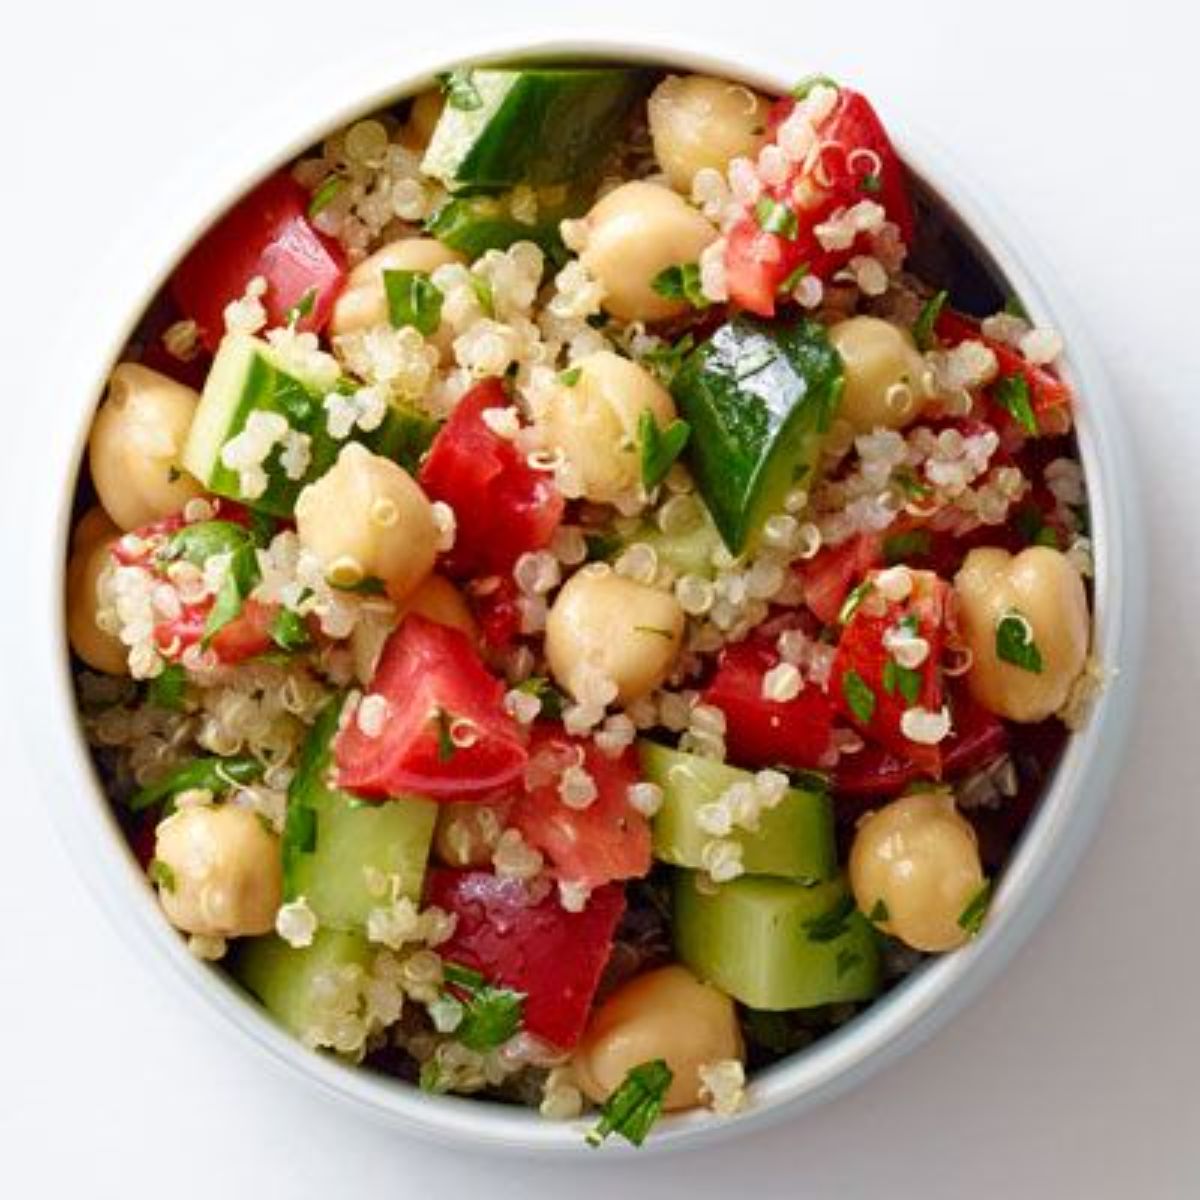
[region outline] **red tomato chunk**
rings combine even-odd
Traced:
[[[578,1042],[584,1031],[595,992],[611,951],[614,933],[626,905],[622,888],[613,883],[594,892],[582,913],[564,911],[553,891],[539,899],[530,884],[514,879],[502,879],[490,873],[436,869],[430,873],[427,902],[457,916],[453,937],[438,948],[443,959],[477,970],[493,983],[525,993],[524,1030],[560,1048],[569,1049]]]

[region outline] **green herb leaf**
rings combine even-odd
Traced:
[[[870,723],[876,707],[876,696],[872,689],[856,671],[850,669],[842,677],[842,691],[851,711],[858,721],[865,725]]]
[[[353,584],[339,584],[331,582],[330,585],[337,590],[356,594],[365,595],[381,596],[386,594],[386,585],[380,578],[368,576]]]
[[[797,100],[804,100],[814,88],[821,84],[838,90],[841,86],[830,76],[818,73],[804,77],[792,88],[791,95]]]
[[[926,529],[913,529],[905,532],[890,535],[884,539],[882,550],[887,565],[894,565],[930,554],[932,543],[932,534]]]
[[[147,876],[152,883],[166,891],[173,893],[176,889],[176,877],[173,868],[167,863],[162,860],[155,858],[150,861],[147,870]]]
[[[698,263],[685,263],[668,266],[658,273],[651,282],[652,289],[665,298],[684,301],[697,309],[707,308],[710,302],[703,292],[701,285],[700,269]]]
[[[933,345],[936,322],[948,298],[948,291],[942,290],[933,295],[923,304],[912,329],[913,338],[918,348],[923,351],[929,350]]]
[[[853,896],[848,893],[842,896],[827,912],[803,922],[803,928],[808,941],[816,943],[823,943],[836,940],[847,931],[847,923],[855,908]]]
[[[809,263],[805,262],[793,269],[780,284],[777,290],[778,294],[783,295],[790,294],[804,277],[808,275],[810,271]]]
[[[167,665],[159,674],[150,680],[147,689],[147,700],[155,707],[172,711],[182,711],[186,688],[186,670],[178,663]]]
[[[650,1130],[661,1114],[664,1100],[675,1076],[664,1060],[656,1059],[632,1068],[602,1107],[599,1121],[585,1137],[589,1146],[597,1147],[614,1132],[635,1146],[641,1146]]]
[[[305,621],[298,613],[286,608],[281,608],[272,623],[270,634],[273,642],[283,650],[290,653],[305,648],[312,643]]]
[[[878,194],[882,189],[882,182],[881,178],[877,173],[869,172],[861,177],[859,181],[859,189],[865,193],[872,195]]]
[[[461,111],[474,111],[483,106],[483,99],[473,79],[473,69],[469,67],[459,67],[450,72],[438,74],[437,78],[446,97],[446,101],[449,106]]]
[[[1024,376],[1018,373],[1000,378],[993,387],[993,398],[1003,408],[1032,436],[1037,436],[1039,431],[1036,417],[1033,411],[1028,384]]]
[[[219,554],[233,554],[245,547],[252,540],[250,531],[243,525],[226,520],[212,520],[198,522],[180,528],[157,554],[161,562],[184,560],[202,568],[209,559]]]
[[[314,853],[317,847],[318,817],[316,809],[306,804],[289,802],[286,814],[281,850],[285,864],[294,860],[294,855]]]
[[[205,623],[202,645],[207,647],[217,633],[240,615],[246,600],[261,578],[256,549],[248,539],[243,545],[233,552],[228,569]]]
[[[794,769],[787,772],[792,787],[799,790],[810,792],[829,792],[831,785],[831,779],[827,773],[815,770]]]
[[[421,1067],[418,1080],[419,1086],[422,1091],[433,1094],[442,1094],[449,1091],[450,1080],[444,1076],[435,1058],[429,1058]]]
[[[391,326],[397,329],[410,326],[426,337],[435,333],[440,323],[444,297],[427,272],[385,269],[382,274]]]
[[[585,534],[585,544],[587,552],[587,561],[592,562],[608,560],[622,548],[623,544],[620,538],[611,534],[599,533]]]
[[[858,609],[867,597],[874,589],[874,583],[868,579],[862,581],[848,594],[839,611],[837,620],[839,624],[844,625],[848,624]]]
[[[663,385],[669,388],[687,356],[691,353],[695,346],[694,336],[688,333],[671,345],[645,352],[641,358],[641,362],[650,369]]]
[[[661,637],[668,640],[672,640],[674,636],[671,630],[659,627],[646,625],[634,625],[633,631]]]
[[[450,961],[443,964],[443,977],[446,982],[468,991],[474,991],[486,985],[487,980],[483,974],[476,970],[455,962]]]
[[[255,781],[262,776],[263,766],[259,761],[249,756],[227,757],[210,756],[193,759],[180,765],[161,779],[140,789],[128,801],[128,808],[134,812],[145,811],[185,791],[201,789],[220,795],[239,785]]]
[[[778,235],[793,240],[798,234],[798,220],[794,211],[787,205],[768,195],[763,195],[757,200],[754,211],[757,223],[765,232]]]
[[[558,379],[559,383],[566,387],[574,387],[578,382],[581,377],[582,371],[580,367],[576,366],[559,372]]]
[[[639,420],[639,439],[642,482],[646,491],[651,491],[662,481],[687,444],[691,431],[691,426],[686,420],[676,418],[664,431],[660,429],[652,412],[644,409]]]
[[[1015,294],[1007,296],[1003,308],[1005,314],[1019,318],[1023,320],[1029,320],[1029,315],[1025,307],[1019,298]]]
[[[437,758],[439,762],[447,762],[456,754],[457,748],[451,734],[452,717],[445,709],[438,707],[434,718],[437,734]]]
[[[882,898],[878,898],[868,915],[868,920],[874,923],[882,923],[889,921],[890,913],[887,904]]]
[[[966,905],[957,920],[958,925],[972,937],[976,936],[980,932],[990,904],[994,884],[989,880],[985,880],[982,886]]]
[[[899,693],[910,707],[916,704],[919,698],[922,684],[922,677],[919,671],[904,667],[891,658],[887,658],[884,666],[882,682],[886,693],[892,695]]]
[[[456,1039],[469,1048],[478,1052],[485,1052],[496,1048],[513,1036],[521,1026],[525,994],[506,988],[483,986],[473,993],[465,1000],[462,1020],[455,1032]]]
[[[906,496],[919,500],[927,498],[932,494],[932,489],[918,478],[911,467],[903,467],[893,473],[892,480]]]
[[[285,311],[285,324],[289,326],[297,324],[312,313],[316,302],[317,290],[315,286],[309,288],[297,303]]]
[[[342,176],[330,175],[319,185],[312,195],[307,210],[307,214],[310,219],[314,218],[332,202],[344,185],[345,180]]]
[[[495,318],[495,300],[493,288],[489,281],[471,272],[469,276],[469,283],[478,304],[485,317]]]
[[[1027,619],[1018,611],[1014,609],[1003,614],[996,626],[995,637],[995,649],[998,658],[1031,673],[1040,674],[1044,668],[1040,651],[1033,638],[1032,629]]]
[[[566,706],[566,697],[544,676],[531,676],[517,685],[517,690],[536,697],[540,702],[539,718],[559,721]]]

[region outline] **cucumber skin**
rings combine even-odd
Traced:
[[[848,892],[840,879],[812,887],[777,879],[745,877],[720,885],[712,896],[699,893],[694,872],[676,871],[672,930],[678,958],[699,976],[753,1009],[783,1011],[872,998],[880,989],[878,935],[863,915],[855,910],[847,918],[845,932],[830,941],[814,942],[806,934],[805,923],[828,913]],[[843,968],[839,976],[839,956],[857,956],[857,962],[843,957]]]
[[[729,552],[740,554],[752,548],[766,518],[779,509],[792,485],[810,486],[818,463],[822,441],[836,411],[844,383],[842,363],[820,323],[803,318],[785,327],[742,315],[726,323],[687,357],[672,384],[673,397],[693,430],[684,454]]]
[[[473,261],[488,250],[505,250],[519,241],[529,241],[539,246],[553,264],[562,265],[569,256],[558,230],[561,220],[580,215],[586,205],[575,203],[548,208],[545,215],[539,207],[538,220],[532,225],[519,220],[508,209],[508,196],[475,196],[451,199],[427,222],[426,231],[445,245]]]
[[[747,874],[778,876],[814,883],[834,878],[838,872],[832,803],[829,794],[790,788],[778,805],[762,814],[757,834],[736,828],[725,840],[736,840],[743,848],[743,865]],[[638,748],[645,777],[663,788],[663,805],[652,821],[654,857],[675,866],[700,869],[703,846],[713,838],[700,829],[694,817],[699,806],[713,800],[732,783],[752,780],[753,773],[641,740]],[[675,770],[686,771],[684,780],[673,774]]]
[[[653,73],[638,69],[583,68],[577,69],[481,69],[470,75],[484,103],[472,111],[446,106],[424,158],[421,169],[451,186],[511,187],[520,184],[538,185],[563,183],[596,173],[619,133],[622,123],[634,104],[649,90]]]
[[[416,901],[420,899],[437,813],[435,802],[410,796],[387,801],[363,801],[327,785],[332,739],[337,730],[341,701],[337,699],[324,709],[310,733],[288,795],[288,807],[282,845],[284,900],[304,898],[322,926],[346,931],[365,928],[370,911],[387,903],[393,894],[382,897],[369,892],[363,868],[369,867],[398,879],[396,894]]]
[[[362,934],[319,928],[310,947],[295,949],[274,934],[238,941],[229,962],[232,974],[277,1020],[295,1036],[311,1045],[306,1036],[315,1023],[311,991],[314,980],[323,972],[345,966],[357,966],[367,970],[377,952]]]
[[[290,518],[301,489],[331,468],[345,443],[329,436],[321,391],[281,369],[269,344],[249,335],[230,335],[223,340],[207,379],[183,455],[183,465],[212,492],[274,517]],[[268,488],[261,496],[250,499],[242,494],[237,473],[220,463],[221,447],[243,429],[252,411],[280,412],[294,429],[310,436],[311,460],[304,477],[290,481],[279,464],[280,449],[274,449],[267,462]],[[353,433],[350,438],[414,471],[437,430],[437,422],[420,412],[392,407],[380,427],[369,434]]]

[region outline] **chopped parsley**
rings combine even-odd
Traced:
[[[585,534],[585,543],[588,562],[604,561],[612,557],[623,545],[621,539],[614,535],[602,533]]]
[[[837,620],[839,624],[844,625],[848,624],[860,606],[874,589],[874,583],[870,580],[863,580],[849,593],[839,610]]]
[[[650,369],[664,386],[670,387],[684,360],[694,348],[695,342],[693,335],[688,333],[673,344],[645,352],[642,356],[641,362]]]
[[[640,416],[638,429],[642,483],[647,492],[653,490],[665,477],[673,464],[685,447],[691,432],[691,425],[683,419],[677,419],[664,429],[660,429],[652,411],[644,410]]]
[[[573,387],[578,383],[582,373],[582,368],[578,366],[563,370],[559,373],[558,378],[559,383],[566,387]]]
[[[436,727],[437,741],[437,760],[441,763],[447,762],[456,754],[457,747],[453,739],[451,729],[453,718],[444,708],[439,707],[434,714],[433,720]]]
[[[615,1133],[637,1147],[643,1144],[650,1130],[661,1115],[664,1101],[674,1077],[673,1073],[664,1060],[656,1059],[631,1068],[623,1081],[604,1104],[598,1121],[585,1137],[588,1145],[598,1148],[608,1136]]]
[[[922,674],[917,670],[904,667],[889,657],[885,662],[882,679],[884,690],[889,695],[900,694],[910,707],[916,704],[919,698],[922,684]]]
[[[167,543],[158,553],[159,562],[169,562],[182,559],[202,568],[210,557],[220,554],[234,553],[247,544],[251,536],[244,526],[235,522],[223,520],[209,520],[186,525],[173,534]]]
[[[1019,298],[1015,294],[1007,296],[1003,308],[1005,314],[1019,318],[1023,320],[1029,320],[1029,315],[1025,307]]]
[[[197,789],[209,791],[215,795],[224,793],[238,785],[255,781],[262,775],[263,765],[251,756],[224,757],[208,756],[191,759],[177,767],[161,779],[140,789],[128,801],[128,808],[134,812],[142,812],[168,800],[182,792]]]
[[[993,387],[993,396],[996,402],[1010,414],[1024,430],[1032,436],[1037,436],[1039,431],[1037,421],[1031,403],[1029,386],[1024,376],[1019,374],[1003,376]]]
[[[948,298],[948,291],[942,290],[930,297],[923,305],[913,326],[912,332],[914,340],[918,348],[923,351],[929,350],[933,345],[936,322]]]
[[[566,697],[543,676],[531,676],[516,686],[518,691],[536,697],[541,703],[539,717],[550,720],[559,720],[566,705]]]
[[[710,302],[702,290],[699,264],[694,262],[671,265],[660,271],[651,282],[652,289],[658,294],[668,299],[684,301],[697,309],[707,308]]]
[[[995,632],[995,650],[998,658],[1031,673],[1040,674],[1043,669],[1043,660],[1039,649],[1033,637],[1032,629],[1027,619],[1018,611],[1014,609],[1003,614],[997,624]]]
[[[882,898],[878,898],[868,914],[868,920],[874,923],[880,923],[887,922],[890,917],[890,912],[886,903]]]
[[[444,297],[427,272],[407,270],[384,270],[382,274],[390,322],[393,328],[412,327],[424,336],[433,335],[440,323]]]
[[[882,181],[880,175],[874,172],[870,172],[863,175],[859,181],[859,189],[865,193],[873,195],[878,194],[882,189]]]
[[[672,640],[674,636],[671,630],[659,627],[646,625],[636,625],[632,627],[634,631],[661,637],[668,640]]]
[[[337,175],[331,175],[324,180],[312,194],[307,210],[307,214],[310,219],[314,218],[332,202],[344,185],[346,179]]]
[[[169,864],[162,860],[155,858],[150,861],[147,870],[147,874],[150,882],[171,893],[176,891],[177,882],[174,870]]]
[[[286,608],[281,608],[272,623],[270,634],[272,641],[285,652],[293,652],[307,647],[311,641],[308,630],[303,618],[298,613]]]
[[[329,581],[331,586],[338,590],[363,595],[386,595],[386,586],[382,579],[372,576],[368,576],[352,584],[340,584]]]
[[[473,111],[482,107],[484,101],[473,79],[473,69],[469,67],[460,67],[448,72],[439,74],[437,78],[449,107],[462,111]]]
[[[928,529],[913,529],[907,531],[890,535],[884,539],[882,548],[885,560],[888,565],[894,565],[930,554],[932,543],[932,535]]]
[[[980,931],[989,907],[993,888],[991,880],[985,880],[983,884],[963,909],[957,920],[957,924],[972,937],[976,936]]]
[[[495,318],[495,300],[493,288],[489,281],[473,273],[469,277],[469,282],[476,300],[484,316],[490,318]]]
[[[421,1067],[418,1079],[419,1086],[422,1091],[435,1094],[442,1094],[449,1091],[451,1081],[443,1073],[436,1059],[431,1057]]]
[[[183,707],[186,685],[186,670],[179,664],[168,664],[160,673],[149,681],[147,688],[147,700],[156,707],[172,711],[180,711]]]
[[[857,720],[863,724],[869,724],[874,714],[876,703],[875,693],[858,672],[849,669],[842,677],[842,691],[850,710]]]
[[[805,262],[800,264],[787,275],[778,287],[778,295],[790,294],[805,276],[809,274],[810,269],[809,264]]]
[[[443,967],[445,981],[454,991],[443,994],[461,1005],[462,1015],[454,1033],[455,1038],[470,1049],[481,1052],[495,1049],[515,1034],[521,1026],[525,995],[512,989],[490,985],[481,973],[457,963],[447,962]]]
[[[318,821],[316,809],[309,805],[289,801],[286,814],[282,843],[282,851],[285,864],[292,861],[294,855],[312,853],[316,850]]]
[[[803,922],[803,929],[809,942],[822,943],[834,941],[846,932],[848,920],[855,911],[855,903],[851,894],[847,893],[837,900],[831,908],[824,913]]]
[[[892,480],[906,496],[918,500],[928,498],[932,493],[932,489],[918,478],[912,468],[907,466],[901,468],[893,473]]]
[[[793,240],[798,234],[798,220],[794,211],[788,206],[768,195],[762,195],[756,203],[754,211],[756,220],[760,228],[765,232],[778,235]]]
[[[803,77],[791,90],[791,95],[797,100],[804,100],[816,86],[827,86],[839,91],[839,85],[832,77],[819,73]]]
[[[262,577],[254,544],[247,537],[243,544],[233,551],[228,568],[206,620],[201,644],[207,647],[215,636],[241,614],[245,601]]]
[[[285,324],[289,326],[296,325],[312,313],[316,302],[317,290],[315,286],[309,288],[303,295],[299,301],[286,310],[285,317]]]

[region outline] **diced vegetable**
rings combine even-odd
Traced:
[[[764,679],[781,661],[777,651],[759,638],[729,645],[721,653],[717,671],[704,693],[704,701],[724,711],[726,722],[725,737],[729,760],[748,767],[786,766],[805,770],[819,767],[830,748],[835,707],[828,693],[811,683],[803,683],[798,694],[788,701],[771,700],[764,697]]]
[[[561,183],[596,174],[633,105],[648,89],[651,76],[642,70],[607,68],[536,68],[514,69],[479,68],[459,73],[460,88],[450,92],[422,164],[422,169],[452,187],[471,186],[507,187],[519,184],[540,185]]]
[[[173,274],[169,288],[184,315],[197,323],[206,348],[215,351],[225,332],[224,313],[226,306],[242,297],[250,280],[260,276],[268,286],[262,299],[270,326],[286,325],[289,311],[301,312],[296,328],[318,331],[324,328],[346,276],[345,254],[337,242],[317,232],[307,217],[309,194],[286,172],[269,177],[225,215],[195,245]]]
[[[288,794],[287,819],[283,838],[284,898],[288,902],[303,897],[323,928],[353,929],[364,927],[371,910],[402,896],[414,900],[420,899],[438,805],[418,797],[402,797],[370,805],[328,785],[332,743],[342,705],[339,699],[326,708],[311,731]]]
[[[801,564],[799,571],[803,586],[804,601],[809,610],[825,624],[834,624],[848,594],[870,569],[882,565],[882,554],[879,536],[859,533],[836,546],[821,549],[814,558]]]
[[[672,392],[692,431],[686,455],[716,525],[729,549],[736,554],[752,547],[767,517],[781,508],[791,487],[809,487],[818,461],[822,436],[834,416],[843,385],[843,368],[821,325],[805,318],[786,325],[772,325],[747,317],[738,317],[722,326],[690,355],[672,384]]]
[[[567,191],[562,185],[532,191],[527,199],[508,192],[497,195],[476,195],[451,198],[427,223],[426,230],[445,245],[473,260],[488,250],[504,250],[519,241],[531,241],[540,246],[552,262],[564,262],[567,254],[558,228],[564,219],[580,216],[586,207],[586,199]],[[531,202],[534,211],[527,214],[521,206]]]
[[[431,499],[447,502],[459,517],[454,546],[443,563],[447,572],[460,578],[509,572],[520,554],[547,546],[561,518],[564,502],[551,473],[532,469],[512,442],[493,432],[481,415],[486,410],[510,406],[501,380],[491,378],[479,384],[460,400],[449,420],[435,438],[420,473],[420,481]]]
[[[700,756],[671,750],[647,740],[638,743],[646,778],[663,789],[663,804],[653,821],[654,857],[673,865],[701,869],[704,849],[717,836],[703,827],[706,819],[724,793],[734,786],[754,788],[754,774]],[[814,882],[831,878],[837,871],[832,805],[826,792],[788,788],[774,806],[762,810],[754,831],[735,826],[720,836],[742,847],[742,864],[747,873],[788,877]]]
[[[639,781],[638,759],[632,747],[614,758],[601,751],[592,739],[571,738],[558,726],[544,723],[535,726],[530,743],[525,787],[510,811],[508,824],[520,830],[527,843],[544,853],[558,879],[592,889],[612,881],[644,876],[651,866],[650,831],[646,818],[629,804],[629,788]],[[595,797],[587,802],[568,803],[573,780],[576,787],[594,785]],[[573,772],[563,785],[563,772],[574,766],[581,767],[586,779]]]
[[[563,909],[553,892],[537,900],[529,883],[486,873],[438,869],[431,872],[427,901],[457,917],[454,935],[438,949],[445,962],[459,963],[482,973],[491,982],[524,994],[524,1030],[564,1050],[573,1047],[582,1035],[598,983],[610,953],[615,930],[626,905],[621,887],[613,883],[593,892],[583,912],[571,913]]]
[[[471,640],[462,631],[411,614],[387,641],[368,691],[387,700],[386,715],[379,728],[366,732],[360,719],[349,720],[333,745],[339,786],[368,796],[382,797],[415,794],[435,799],[464,797],[508,784],[522,773],[527,757],[518,726],[502,707],[504,685],[485,669]]]
[[[313,1034],[322,1023],[322,1010],[327,1008],[327,981],[330,973],[346,967],[368,968],[376,952],[361,933],[318,928],[311,945],[305,948],[294,948],[274,934],[237,942],[230,964],[233,974],[263,1005],[271,1015],[297,1037],[312,1044]]]
[[[694,873],[682,871],[676,873],[674,893],[674,934],[677,954],[696,974],[754,1009],[773,1011],[807,1008],[830,1003],[869,999],[880,989],[877,936],[864,916],[856,911],[852,897],[841,879],[811,887],[780,879],[745,877],[701,891]]]

